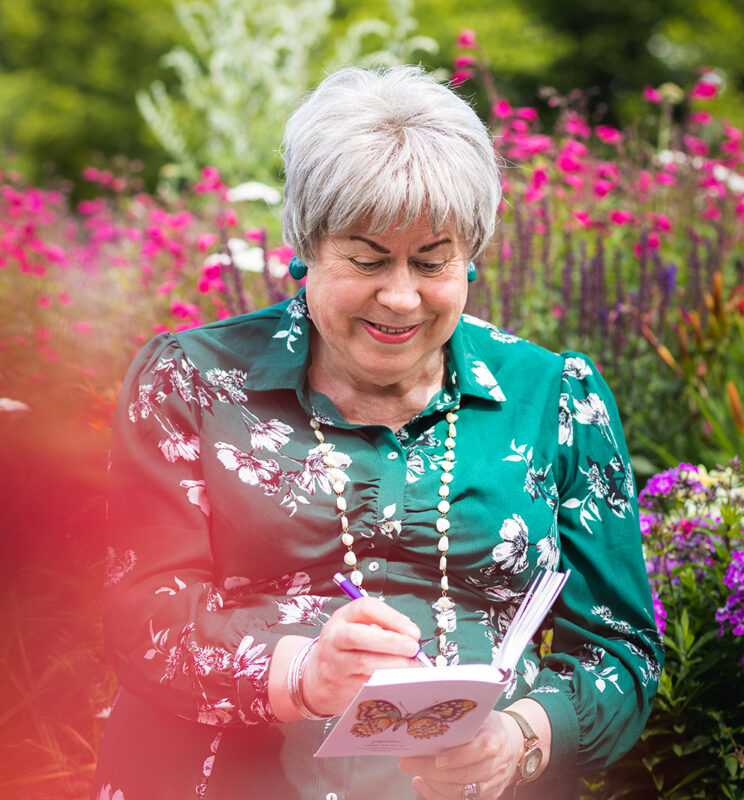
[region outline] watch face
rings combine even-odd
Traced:
[[[535,749],[527,753],[525,756],[522,769],[523,776],[528,779],[536,774],[539,768],[542,760],[542,751],[538,748]]]

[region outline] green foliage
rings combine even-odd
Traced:
[[[175,47],[161,61],[176,72],[180,92],[172,97],[160,81],[136,95],[139,108],[159,141],[175,162],[168,174],[193,179],[201,166],[216,166],[229,181],[251,179],[277,184],[280,167],[279,149],[287,116],[324,73],[340,63],[372,63],[389,65],[410,62],[417,53],[437,50],[435,41],[415,34],[417,23],[410,15],[410,0],[390,0],[391,22],[372,18],[354,23],[337,42],[337,53],[320,62],[317,55],[329,37],[333,0],[288,0],[267,4],[262,0],[215,0],[211,3],[192,0],[176,4],[177,17],[189,36],[191,48]]]
[[[134,106],[134,93],[144,82],[166,74],[157,65],[157,58],[181,37],[173,22],[170,0],[28,0],[22,3],[0,0],[0,145],[5,161],[10,154],[12,165],[32,180],[59,175],[77,178],[83,167],[105,154],[110,157],[120,153],[147,160],[150,178],[158,169],[159,152]]]

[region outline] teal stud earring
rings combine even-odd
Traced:
[[[290,261],[288,267],[289,275],[295,280],[301,280],[307,275],[307,267],[298,257],[294,256]]]
[[[467,266],[467,282],[471,283],[476,280],[477,274],[477,269],[475,263],[471,261]],[[291,264],[290,267],[291,270]]]

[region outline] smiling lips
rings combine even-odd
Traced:
[[[400,343],[405,342],[412,338],[421,326],[421,323],[413,325],[401,327],[393,327],[370,322],[366,320],[361,320],[365,328],[375,340],[384,343]]]

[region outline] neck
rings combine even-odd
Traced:
[[[363,380],[343,369],[343,365],[328,363],[321,343],[311,345],[312,361],[308,371],[308,380],[312,389],[328,396],[345,419],[352,424],[384,425],[396,431],[412,418],[423,411],[432,397],[443,387],[446,377],[444,350],[438,351],[428,364],[416,373],[389,383],[377,383],[371,380]]]

